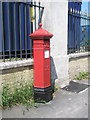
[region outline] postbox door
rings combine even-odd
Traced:
[[[44,85],[45,87],[49,87],[50,85],[50,40],[46,40],[44,43]]]
[[[34,47],[33,45],[34,49],[34,87],[40,88],[44,88],[44,74],[43,76],[44,72],[44,60],[43,57],[44,59],[43,50],[44,52],[43,48],[43,44],[44,44],[42,39],[42,41],[40,40],[36,41],[38,40],[34,40]]]

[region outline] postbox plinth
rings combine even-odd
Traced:
[[[40,28],[37,30],[32,34],[30,34],[31,39],[32,37],[33,43],[33,47],[34,63],[34,100],[36,101],[40,99],[45,101],[47,102],[51,100],[52,100],[53,96],[52,98],[52,92],[50,78],[50,39],[53,35],[51,34],[47,31],[43,29],[42,30],[42,26],[40,23]]]
[[[36,101],[43,100],[47,102],[48,102],[53,99],[52,95],[52,91],[51,87],[45,88],[35,88],[34,86],[34,100]]]

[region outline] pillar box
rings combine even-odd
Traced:
[[[52,96],[52,92],[50,78],[50,38],[54,35],[50,33],[42,28],[42,24],[40,22],[40,28],[34,32],[35,33],[30,34],[31,39],[32,37],[33,43],[33,48],[34,64],[34,100],[36,101],[40,99],[41,100],[43,100],[47,102],[51,100],[53,98]]]

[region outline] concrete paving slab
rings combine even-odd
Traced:
[[[23,111],[24,107],[22,106],[13,107],[11,110],[6,109],[6,110],[2,112],[3,119],[4,118],[88,118],[88,90],[85,90],[84,92],[76,94],[74,93],[69,92],[64,90],[58,89],[58,90],[55,94],[55,98],[51,101],[45,104],[41,104],[38,108],[30,108],[29,111],[25,111],[25,113],[23,116]]]

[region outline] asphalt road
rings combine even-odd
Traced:
[[[82,91],[78,93],[75,93],[59,89],[58,90],[55,94],[54,97],[54,99],[46,104],[42,104],[37,108],[30,108],[29,111],[27,111],[25,110],[23,106],[13,107],[12,109],[8,110],[8,109],[2,112],[2,117],[5,118],[88,118],[88,89],[90,92],[90,86],[89,88]],[[23,108],[25,111],[26,112],[23,112]],[[86,82],[85,84],[87,84]],[[23,114],[24,113],[24,116]]]

